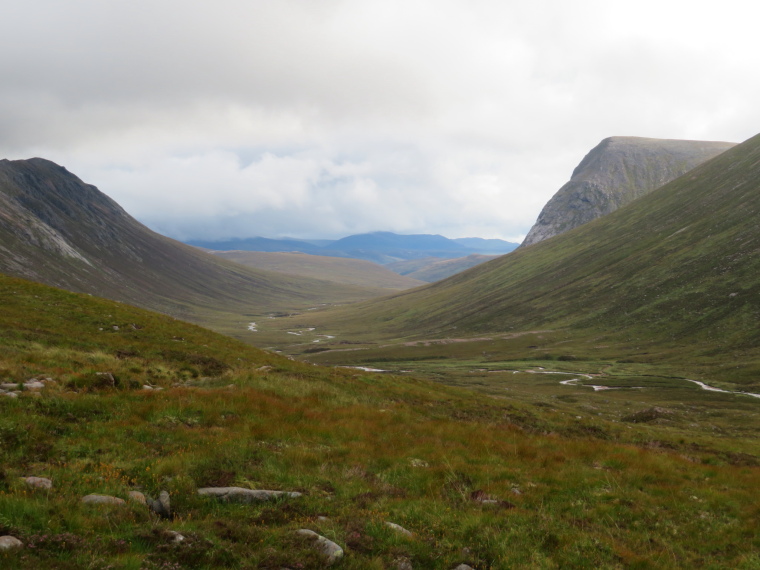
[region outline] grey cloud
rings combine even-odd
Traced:
[[[630,135],[740,141],[754,134],[759,122],[760,80],[751,73],[760,58],[754,45],[754,8],[735,0],[726,0],[718,10],[679,0],[668,3],[646,0],[627,5],[596,0],[517,3],[488,0],[277,0],[224,0],[210,4],[173,1],[28,0],[8,6],[0,22],[0,50],[14,56],[0,58],[0,152],[11,159],[39,155],[56,160],[117,199],[142,220],[177,237],[229,237],[228,233],[332,235],[377,229],[515,238],[528,229],[545,202],[566,180],[585,153],[607,135]]]

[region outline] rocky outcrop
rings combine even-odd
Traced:
[[[589,152],[574,171],[570,180],[551,199],[545,206],[520,247],[530,245],[560,234],[607,214],[679,177],[702,163],[733,147],[735,143],[660,139],[632,137],[609,137]]]

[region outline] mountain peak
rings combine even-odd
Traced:
[[[562,233],[611,212],[628,203],[662,186],[735,145],[729,142],[647,138],[641,137],[613,136],[604,139],[588,153],[574,170],[570,181],[561,188],[546,205],[523,242],[524,247]]]

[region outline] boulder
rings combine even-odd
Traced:
[[[22,548],[23,544],[20,540],[14,537],[9,535],[4,536],[0,537],[0,551],[5,551],[17,548]]]
[[[147,499],[147,504],[152,511],[162,518],[171,518],[170,498],[167,491],[161,491],[158,500]]]
[[[2,395],[12,398],[18,398],[18,394],[15,392],[3,392]]]
[[[94,494],[90,494],[82,498],[81,501],[86,504],[99,504],[118,505],[122,505],[126,503],[123,499],[111,496],[106,495]]]
[[[128,498],[133,501],[140,503],[147,506],[147,500],[145,496],[142,492],[136,491],[130,491],[128,494]]]
[[[26,477],[22,479],[27,485],[34,488],[47,489],[52,489],[52,482],[50,479],[39,477]]]
[[[302,495],[298,492],[290,492],[267,490],[254,490],[237,487],[212,487],[198,489],[198,494],[205,496],[209,496],[214,497],[224,502],[246,503],[250,503],[277,499],[282,497],[289,498],[296,498]]]
[[[308,529],[301,529],[295,532],[300,535],[312,540],[315,549],[319,550],[326,560],[326,565],[331,565],[343,558],[344,552],[340,546],[334,542]]]

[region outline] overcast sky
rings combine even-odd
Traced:
[[[758,9],[752,1],[610,0],[221,0],[201,2],[189,0],[4,0],[0,24],[0,156],[13,159],[39,156],[54,160],[111,196],[142,222],[170,237],[207,239],[256,236],[334,237],[379,230],[521,240],[547,201],[570,176],[573,168],[603,138],[614,135],[740,141],[760,132],[760,50],[757,43]]]

